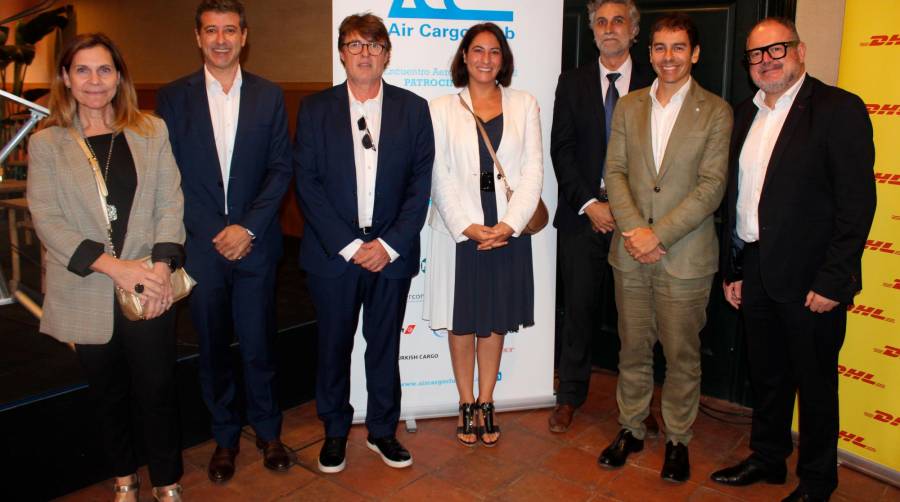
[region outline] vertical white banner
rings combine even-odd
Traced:
[[[388,29],[392,45],[390,64],[384,74],[385,81],[416,93],[429,101],[442,95],[460,92],[453,86],[449,68],[452,58],[468,27],[486,21],[495,22],[506,34],[515,58],[515,72],[511,87],[534,94],[540,104],[544,154],[544,175],[543,198],[553,216],[557,202],[557,186],[549,156],[550,132],[555,87],[561,64],[563,0],[333,0],[333,47],[337,47],[337,28],[347,15],[370,12],[382,18]],[[553,366],[555,319],[556,230],[549,225],[532,239],[535,297],[535,325],[507,335],[495,395],[498,410],[510,410],[553,405]],[[456,415],[458,398],[450,358],[446,331],[431,331],[422,318],[424,275],[428,273],[428,225],[422,231],[422,253],[420,272],[412,281],[401,338],[400,365],[402,392],[402,419]],[[351,403],[355,409],[354,422],[364,421],[366,409],[366,392],[364,362],[365,343],[360,327],[356,335],[352,360]],[[347,79],[337,51],[333,51],[333,82],[337,84]]]

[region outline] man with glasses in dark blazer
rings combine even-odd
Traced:
[[[778,484],[786,482],[786,461],[793,449],[791,425],[796,395],[799,405],[799,455],[797,466],[799,485],[784,501],[826,501],[837,486],[837,446],[839,427],[837,362],[846,327],[846,307],[861,288],[861,258],[876,207],[873,129],[864,103],[858,96],[821,82],[805,72],[806,47],[791,20],[769,17],[750,30],[745,53],[750,75],[760,91],[735,109],[729,182],[724,206],[721,263],[726,301],[742,311],[754,401],[749,457],[738,464],[711,474],[713,481],[738,487],[762,481]]]
[[[338,473],[346,467],[346,444],[355,409],[349,403],[351,354],[361,308],[363,312],[363,335],[366,341],[365,366],[368,403],[366,412],[367,446],[394,469],[411,466],[412,456],[396,439],[395,432],[400,416],[401,395],[399,367],[400,334],[411,278],[419,271],[420,235],[427,212],[434,155],[434,137],[427,101],[408,91],[384,83],[381,77],[390,59],[391,45],[383,20],[371,14],[347,16],[340,25],[338,51],[347,75],[346,82],[305,99],[297,118],[294,161],[300,203],[307,225],[300,252],[300,266],[309,273],[307,281],[317,312],[318,336],[318,364],[316,388],[317,413],[324,423],[326,437],[317,462],[321,473]]]

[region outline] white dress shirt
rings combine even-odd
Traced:
[[[360,228],[372,226],[373,212],[374,208],[378,158],[377,148],[379,144],[381,116],[384,84],[380,83],[378,94],[374,98],[363,101],[359,101],[354,95],[348,84],[348,94],[350,113],[350,126],[352,131],[355,163],[358,222]],[[339,253],[348,263],[363,244],[362,239],[355,239],[342,249]],[[358,124],[359,119],[364,117],[374,148],[365,148],[362,143],[363,138],[368,131],[359,129]],[[379,241],[387,252],[392,263],[400,255],[379,237]]]
[[[774,108],[770,108],[765,102],[765,93],[760,89],[752,99],[758,109],[744,143],[739,158],[738,195],[736,209],[736,231],[739,238],[745,242],[754,242],[759,241],[758,206],[769,162],[776,142],[796,96],[805,78],[805,74],[776,101]]]
[[[659,85],[659,78],[655,79],[650,89],[651,107],[651,134],[654,162],[657,174],[659,172],[670,136],[687,93],[692,83],[691,77],[680,87],[665,106],[660,103],[656,96]]]
[[[620,98],[628,94],[633,64],[630,54],[618,69],[610,69],[603,65],[602,58],[599,63],[600,73],[600,80],[602,96],[602,103],[605,103],[610,83],[607,75],[611,73],[620,73],[620,76],[616,79],[615,84],[617,90]],[[579,209],[578,214],[583,214],[587,206],[599,200],[595,198],[591,198]],[[605,181],[601,178],[601,188],[605,186]],[[608,129],[612,124],[605,124]],[[605,137],[600,139],[605,142]]]
[[[221,171],[225,201],[224,213],[228,215],[228,193],[230,170],[234,147],[240,107],[240,93],[242,85],[242,73],[239,66],[230,90],[226,94],[221,84],[209,71],[204,64],[205,82],[209,107],[217,154]]]

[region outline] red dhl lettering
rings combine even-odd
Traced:
[[[894,34],[892,35],[871,35],[868,44],[870,46],[879,46],[900,45],[900,34]]]
[[[867,111],[871,115],[900,115],[900,104],[866,104]]]
[[[875,374],[866,372],[867,371],[853,368],[848,368],[842,365],[838,365],[838,372],[841,376],[873,385],[877,385],[877,382],[873,379]]]
[[[885,356],[890,357],[896,358],[900,358],[900,348],[894,347],[889,345],[885,345],[881,353]]]
[[[885,184],[900,185],[900,174],[889,173],[885,172],[876,172],[875,175],[876,182],[880,184]]]
[[[852,304],[847,307],[848,312],[860,315],[869,317],[880,320],[886,320],[886,317],[882,315],[883,313],[883,309],[878,309],[874,307],[870,307],[863,305],[852,305]]]
[[[888,424],[892,426],[900,426],[900,416],[895,417],[891,414],[880,410],[876,410],[872,417],[874,420]]]
[[[860,447],[868,449],[868,447],[865,443],[865,438],[856,434],[847,431],[841,430],[839,433],[839,438],[844,441],[848,442]]]
[[[894,242],[883,241],[872,239],[868,239],[865,244],[864,248],[871,251],[877,251],[882,252],[888,254],[900,254],[900,251],[893,249]]]
[[[892,289],[896,289],[900,290],[900,279],[894,279],[893,285],[891,287]]]

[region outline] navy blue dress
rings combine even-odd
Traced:
[[[488,337],[492,333],[504,334],[517,331],[520,327],[534,325],[534,291],[531,244],[529,234],[510,238],[506,246],[478,252],[476,241],[468,240],[456,244],[455,281],[453,316],[453,332],[459,334],[474,334],[479,337]],[[495,192],[481,191],[481,201],[485,226],[494,226],[498,221]],[[496,152],[499,147],[503,130],[503,114],[483,124]],[[493,161],[480,133],[478,133],[480,168],[482,172],[494,173]],[[496,190],[504,190],[504,184],[494,176]],[[477,177],[472,182],[479,182]]]

